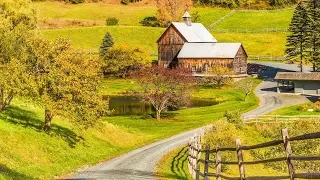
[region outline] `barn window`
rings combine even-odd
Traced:
[[[192,72],[195,72],[196,70],[196,66],[192,66]]]

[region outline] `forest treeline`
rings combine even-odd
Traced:
[[[255,9],[271,9],[280,8],[284,7],[289,6],[298,2],[298,0],[192,0],[195,5],[207,6],[212,7],[234,8]],[[31,0],[34,1],[59,1],[68,3],[77,4],[87,2],[94,2],[92,3],[99,2],[103,2],[106,0]],[[120,3],[125,4],[133,3],[141,1],[142,0],[119,0]],[[172,0],[168,0],[166,1],[170,1]]]

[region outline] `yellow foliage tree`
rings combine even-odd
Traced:
[[[193,1],[191,0],[157,0],[157,6],[158,10],[157,14],[157,18],[161,26],[166,26],[171,22],[175,21],[179,21],[182,16],[186,10],[188,10],[192,7],[193,3]]]

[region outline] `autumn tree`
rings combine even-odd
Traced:
[[[302,3],[303,2],[299,2],[294,12],[294,14],[291,21],[289,29],[290,33],[287,37],[286,52],[288,55],[288,59],[295,59],[299,58],[300,59],[300,63],[301,73],[303,70],[302,66],[303,60],[306,56],[307,58],[308,39],[309,35],[308,34],[310,31],[309,22],[309,18],[306,10]]]
[[[137,70],[145,65],[149,62],[149,56],[146,51],[142,48],[140,47],[136,47],[132,48],[125,45],[121,45],[111,48],[102,58],[102,68],[105,75],[113,75],[117,76],[124,77],[128,75],[129,71],[136,70]]]
[[[217,85],[218,89],[219,88],[226,84],[231,82],[232,78],[230,76],[235,74],[233,70],[227,67],[221,66],[213,66],[215,67],[208,68],[207,73],[206,82],[209,83]]]
[[[140,71],[133,73],[133,78],[142,89],[143,90],[139,92],[135,92],[143,101],[151,103],[156,110],[156,116],[157,120],[160,120],[161,114],[167,107],[179,107],[180,105],[187,104],[190,100],[191,93],[194,86],[194,80],[189,70],[178,68],[174,69],[170,69],[157,66],[153,66],[142,69]]]
[[[28,84],[29,76],[25,71],[25,63],[22,58],[25,56],[25,48],[27,39],[35,35],[33,30],[37,27],[37,22],[35,10],[31,8],[30,2],[22,0],[6,0],[4,1],[0,1],[0,10],[1,8],[0,17],[0,112],[8,108],[14,96],[23,94],[25,92],[26,84]]]
[[[157,0],[157,7],[158,9],[157,14],[157,18],[160,24],[160,25],[165,26],[174,21],[180,21],[181,18],[185,11],[190,9],[191,8],[193,3],[192,0]]]
[[[252,92],[254,87],[254,79],[252,78],[247,78],[238,82],[236,82],[236,87],[240,90],[245,94],[244,101],[246,101],[248,97]]]
[[[34,39],[28,43],[28,67],[27,71],[34,77],[32,87],[33,91],[29,92],[31,97],[35,100],[36,103],[44,107],[45,110],[44,131],[50,131],[52,119],[55,116],[61,116],[67,119],[78,128],[85,129],[93,126],[97,123],[99,118],[108,110],[107,103],[102,101],[102,97],[98,92],[99,86],[101,81],[100,72],[101,64],[97,58],[87,54],[74,52],[71,48],[71,43],[65,39],[59,39],[53,42],[43,39]]]

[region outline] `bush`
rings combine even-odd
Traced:
[[[146,17],[141,21],[140,22],[141,25],[144,26],[155,27],[159,27],[160,25],[156,17],[154,16],[149,16],[147,17]]]
[[[64,2],[68,3],[69,2],[73,4],[79,4],[85,2],[85,0],[67,0]]]
[[[231,147],[229,148],[235,147],[235,141],[238,137],[237,134],[237,130],[233,124],[230,124],[224,121],[219,121],[214,124],[214,126],[212,130],[208,132],[204,138],[203,147],[208,144],[210,145],[210,149],[215,149],[217,142],[219,142],[221,147]],[[236,153],[232,152],[223,152],[222,159],[222,161],[237,161],[237,158]],[[228,170],[229,165],[222,165],[222,170],[224,171]]]
[[[114,26],[118,25],[119,20],[116,18],[114,17],[110,17],[112,18],[107,18],[106,21],[106,25],[109,26]]]
[[[243,122],[241,118],[241,114],[239,110],[235,110],[237,111],[225,111],[225,113],[224,117],[228,118],[227,119],[227,122],[233,124],[238,128],[241,128],[243,126]]]

